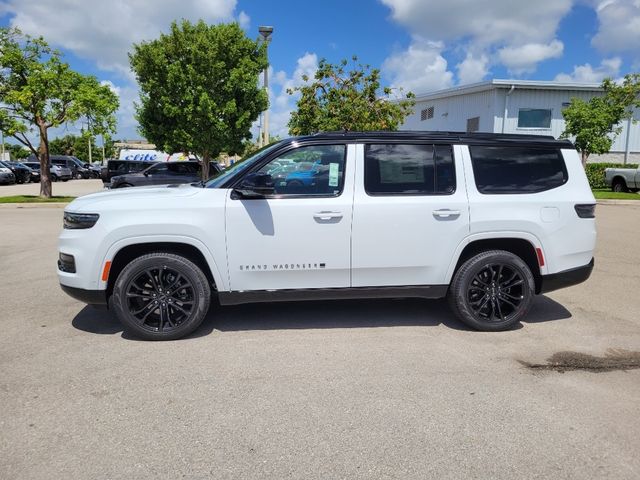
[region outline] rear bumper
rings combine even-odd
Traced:
[[[87,304],[92,305],[107,305],[106,290],[87,290],[68,286],[60,284],[61,287],[64,292],[73,298]]]
[[[548,275],[543,275],[542,277],[540,293],[546,293],[570,286],[576,285],[585,281],[590,277],[594,266],[594,258],[586,265],[579,267]]]

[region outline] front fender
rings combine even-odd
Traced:
[[[108,261],[112,261],[120,250],[128,246],[149,243],[179,243],[191,245],[199,250],[205,259],[212,274],[216,285],[219,290],[227,290],[227,283],[224,276],[220,272],[218,266],[212,253],[203,242],[194,237],[182,235],[142,235],[125,238],[114,243],[107,249],[106,253],[102,258],[102,267]],[[107,281],[102,280],[102,269],[99,269],[99,278],[97,279],[98,289],[103,290],[107,288]]]

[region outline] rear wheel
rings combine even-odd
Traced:
[[[628,191],[627,186],[624,180],[622,179],[617,179],[613,182],[612,186],[612,190],[615,192],[626,192]]]
[[[162,252],[143,255],[129,263],[118,276],[113,290],[112,305],[118,317],[127,331],[138,337],[148,340],[174,340],[192,333],[202,322],[209,308],[211,295],[209,283],[202,270],[190,260],[178,255]]]
[[[476,329],[486,331],[498,331],[507,330],[522,319],[529,311],[535,291],[535,284],[533,276],[527,264],[519,257],[507,251],[494,250],[480,253],[466,261],[455,274],[449,290],[449,302],[454,313],[466,324]]]

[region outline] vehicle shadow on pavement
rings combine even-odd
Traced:
[[[361,328],[408,326],[437,326],[441,324],[455,330],[467,331],[472,330],[457,319],[450,310],[445,300],[404,299],[368,299],[366,300],[344,300],[262,303],[228,306],[224,306],[214,303],[203,323],[196,331],[184,339],[201,337],[209,334],[214,330],[227,331],[302,329]],[[122,332],[122,337],[131,340],[139,340],[125,332],[113,312],[107,310],[85,306],[72,321],[73,328],[90,333],[104,335],[113,335]],[[551,298],[544,296],[539,296],[534,299],[534,304],[524,323],[530,324],[561,320],[571,318],[571,313],[563,306]],[[519,323],[514,329],[523,328]]]
[[[100,309],[89,306],[85,306],[72,320],[72,326],[76,329],[90,333],[102,335],[112,335],[120,333],[123,339],[139,341],[140,339],[131,335],[123,331],[122,325],[113,312],[106,309]],[[208,335],[213,331],[215,325],[206,318],[202,325],[193,333],[183,339],[195,338]]]
[[[300,329],[361,328],[407,326],[436,326],[441,324],[451,329],[467,331],[472,330],[456,318],[449,308],[446,300],[404,299],[369,299],[365,300],[341,300],[250,304],[224,307],[214,304],[204,323],[213,323],[213,328],[222,331]],[[570,318],[571,314],[565,307],[548,297],[535,297],[533,306],[524,323],[537,323],[560,320]],[[522,325],[517,325],[514,329],[522,328]]]

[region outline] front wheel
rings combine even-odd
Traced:
[[[485,331],[500,331],[508,329],[520,321],[529,311],[535,292],[534,278],[527,264],[519,257],[507,251],[495,250],[480,253],[466,261],[456,273],[450,286],[448,297],[452,310],[464,323],[475,329]]]
[[[623,192],[627,192],[628,189],[624,180],[618,179],[613,183],[612,188],[613,191],[618,193]]]
[[[127,331],[140,338],[148,340],[174,340],[185,336],[195,331],[202,322],[209,308],[211,295],[209,283],[203,271],[191,261],[179,255],[163,252],[156,252],[139,257],[128,264],[118,276],[113,290],[112,305],[117,316]]]

